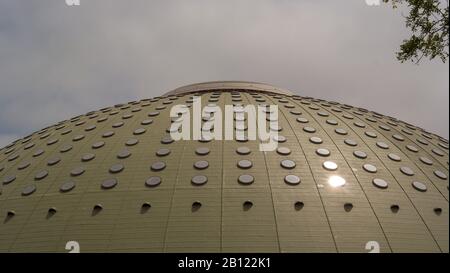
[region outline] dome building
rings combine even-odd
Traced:
[[[62,121],[16,141],[0,150],[0,252],[69,252],[73,244],[82,252],[378,252],[449,252],[448,140],[410,124],[375,112],[345,104],[300,96],[285,90],[264,84],[245,82],[209,82],[182,87],[159,97],[115,105]],[[278,105],[278,127],[269,129],[278,131],[276,151],[259,151],[259,140],[172,140],[170,133],[171,122],[176,122],[169,116],[172,105],[183,104],[192,105],[194,95],[200,97],[203,105],[215,105],[222,109],[227,105]]]

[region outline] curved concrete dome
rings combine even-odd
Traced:
[[[65,243],[76,240],[82,252],[367,252],[379,248],[381,252],[449,252],[448,158],[448,141],[412,125],[378,113],[344,104],[305,97],[264,84],[240,82],[213,82],[181,87],[161,97],[131,102],[101,109],[63,121],[18,140],[0,150],[0,252],[67,252]],[[208,141],[171,140],[168,133],[171,122],[169,115],[171,107],[176,104],[191,104],[193,94],[201,97],[202,105],[213,104],[222,107],[232,104],[255,105],[278,105],[278,150],[271,152],[259,152],[257,141],[216,140]]]

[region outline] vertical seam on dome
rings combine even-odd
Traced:
[[[20,235],[21,235],[23,230],[30,220],[30,219],[38,207],[37,205],[42,199],[44,195],[41,195],[34,205],[34,207],[31,212],[28,216],[26,220],[27,221],[24,221],[19,230],[16,234],[13,241],[12,242],[9,248],[8,247],[8,252],[12,252],[11,251],[15,244],[19,236]]]
[[[138,126],[135,125],[140,125],[140,118],[144,117],[145,119],[145,111],[140,111],[131,118],[132,122],[131,125],[133,129],[132,130]],[[114,218],[114,225],[111,232],[108,243],[107,244],[107,249],[111,251],[111,246],[112,239],[115,233],[117,225],[117,216],[115,220]],[[119,216],[126,207],[125,201],[128,200],[124,197],[123,196],[121,200],[122,200],[120,208],[119,207],[118,211]],[[131,184],[131,183],[129,183],[127,189],[129,193],[133,192],[130,190]],[[133,175],[131,179],[130,178],[130,182],[133,181],[134,176],[134,172],[132,175]],[[119,130],[123,130],[127,127],[122,126]],[[118,137],[116,142],[113,143],[120,143],[119,141],[119,137]],[[102,127],[102,128],[106,128],[106,124]],[[114,157],[116,157],[116,153],[114,151]],[[141,107],[142,102],[138,103]],[[99,132],[100,137],[102,135],[100,131]],[[114,122],[110,123],[107,124],[114,124]],[[145,138],[145,136],[142,137]]]
[[[186,150],[186,145],[185,141],[180,141],[183,143],[182,146],[182,153],[178,161],[177,168],[176,176],[174,184],[172,191],[172,194],[170,200],[170,205],[166,222],[166,225],[164,233],[163,242],[163,249],[162,253],[167,251],[167,247],[166,242],[167,244],[168,231],[170,220],[171,214],[172,212],[174,199],[177,187],[177,183],[180,177],[180,173],[181,165],[183,162],[181,159],[183,156]]]
[[[71,221],[75,216],[73,212],[72,214],[67,217],[69,218],[65,221],[64,225],[64,229],[63,227],[61,234],[59,238],[61,239],[64,238],[64,235],[66,231],[68,226]],[[76,206],[74,206],[74,210],[79,207],[82,202],[83,196],[85,196],[80,194],[78,201]],[[55,251],[57,251],[56,249]]]
[[[270,174],[269,176],[267,161],[266,157],[266,153],[264,150],[263,154],[265,166],[265,169],[267,176],[269,187],[270,194],[271,198],[271,203],[272,203],[275,229],[277,236],[277,240],[278,252],[281,252],[281,247],[280,238],[278,230],[278,224],[276,212],[276,209],[273,196],[273,192],[270,179]],[[249,96],[246,92],[244,93],[247,101],[250,102]],[[253,100],[252,103],[253,105]]]
[[[311,176],[314,181],[315,185],[315,187],[314,187],[318,194],[326,220],[331,234],[336,252],[338,252],[338,249],[334,233],[331,226],[327,211],[326,210],[325,205],[323,201],[322,196],[320,192],[317,188],[317,182],[316,180],[310,164],[307,158],[302,146],[294,129],[283,111],[280,111],[286,120],[289,125],[289,126],[294,134],[296,140],[308,166]],[[273,102],[272,98],[271,98],[266,97],[272,102],[273,104]]]
[[[220,220],[221,218],[220,231],[220,252],[223,252],[223,213],[224,193],[223,195],[224,189],[224,182],[225,184],[224,173],[225,175],[224,168],[225,168],[224,163],[225,151],[224,153],[225,140],[221,140],[221,155],[222,159],[221,170],[221,213]],[[221,98],[220,100],[221,104],[225,105],[225,98]],[[225,115],[222,115],[222,123],[223,125],[225,119]],[[227,94],[225,92],[221,94]]]

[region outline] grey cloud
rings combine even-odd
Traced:
[[[140,98],[156,96],[182,85],[213,80],[243,80],[264,82],[292,90],[298,94],[348,103],[397,117],[448,138],[449,67],[436,61],[423,63],[419,66],[399,63],[395,60],[394,53],[403,38],[408,36],[401,13],[388,7],[368,7],[363,0],[334,1],[250,0],[157,1],[81,0],[80,7],[66,7],[63,1],[48,0],[36,1],[0,1],[0,135],[24,135],[61,120],[105,106]],[[0,146],[7,144],[0,139]]]

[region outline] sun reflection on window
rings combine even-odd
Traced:
[[[335,188],[337,187],[341,187],[345,185],[346,184],[346,180],[340,176],[331,176],[328,180],[329,185]]]

